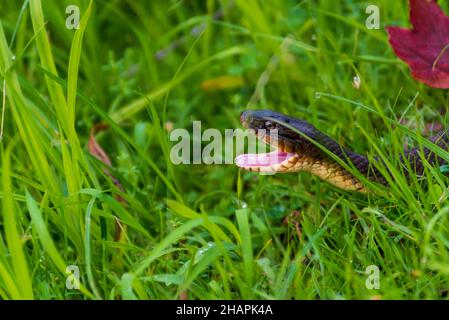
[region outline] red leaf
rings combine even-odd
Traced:
[[[88,144],[88,148],[90,153],[105,164],[111,168],[112,164],[109,157],[99,143],[95,140],[95,134],[98,132],[106,129],[108,125],[102,124],[96,124],[91,130],[89,139]],[[124,189],[119,180],[112,175],[106,167],[102,170],[110,177],[114,184],[118,187],[120,191],[124,192]],[[126,202],[121,196],[117,196],[118,201],[124,203]]]
[[[98,128],[94,127],[91,131],[88,143],[88,148],[90,153],[98,159],[100,160],[108,166],[110,167],[112,165],[110,160],[107,154],[103,149],[98,143],[95,138],[95,132],[100,131],[104,128]]]
[[[90,153],[109,167],[113,166],[112,165],[110,158],[101,146],[95,139],[95,134],[98,132],[106,129],[108,125],[102,124],[97,124],[91,129],[90,136],[88,142],[88,148]],[[119,180],[113,176],[107,168],[103,168],[103,170],[110,178],[117,187],[121,192],[125,192],[125,191]],[[119,241],[123,227],[118,217],[116,217],[115,232],[114,240]],[[118,194],[115,196],[116,200],[122,203],[122,204],[126,204],[126,200]]]
[[[414,78],[432,87],[441,88],[449,88],[449,19],[434,0],[410,0],[410,19],[414,29],[408,29],[397,27],[388,27],[389,41],[398,57],[409,65]]]

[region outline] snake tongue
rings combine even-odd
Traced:
[[[236,157],[235,164],[239,167],[259,167],[274,166],[281,163],[294,155],[293,153],[289,153],[277,151],[273,151],[275,152],[256,154],[242,154]]]

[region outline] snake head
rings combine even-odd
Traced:
[[[284,152],[301,154],[306,152],[311,155],[321,152],[319,147],[313,141],[320,143],[324,142],[325,135],[311,124],[306,121],[301,120],[279,113],[269,110],[248,110],[241,113],[240,120],[243,126],[254,131],[257,136],[277,149]],[[270,131],[277,135],[277,141],[270,141]]]
[[[272,146],[276,150],[270,153],[250,154],[243,154],[236,158],[236,165],[250,171],[269,172],[284,172],[299,171],[298,163],[298,159],[306,157],[311,159],[315,158],[319,159],[322,154],[322,150],[311,141],[322,137],[322,133],[308,122],[297,119],[269,110],[248,110],[241,113],[240,118],[242,125],[255,133],[259,139]]]

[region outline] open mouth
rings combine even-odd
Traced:
[[[294,163],[294,158],[298,156],[294,153],[290,153],[280,150],[276,150],[268,153],[242,154],[236,157],[235,162],[237,166],[246,170],[252,171],[265,172],[286,172]],[[265,139],[259,139],[266,142]]]

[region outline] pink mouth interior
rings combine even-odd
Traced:
[[[269,153],[253,154],[244,154],[237,156],[235,160],[235,164],[239,167],[260,167],[273,166],[281,163],[294,155],[293,153],[290,153],[275,151]]]

